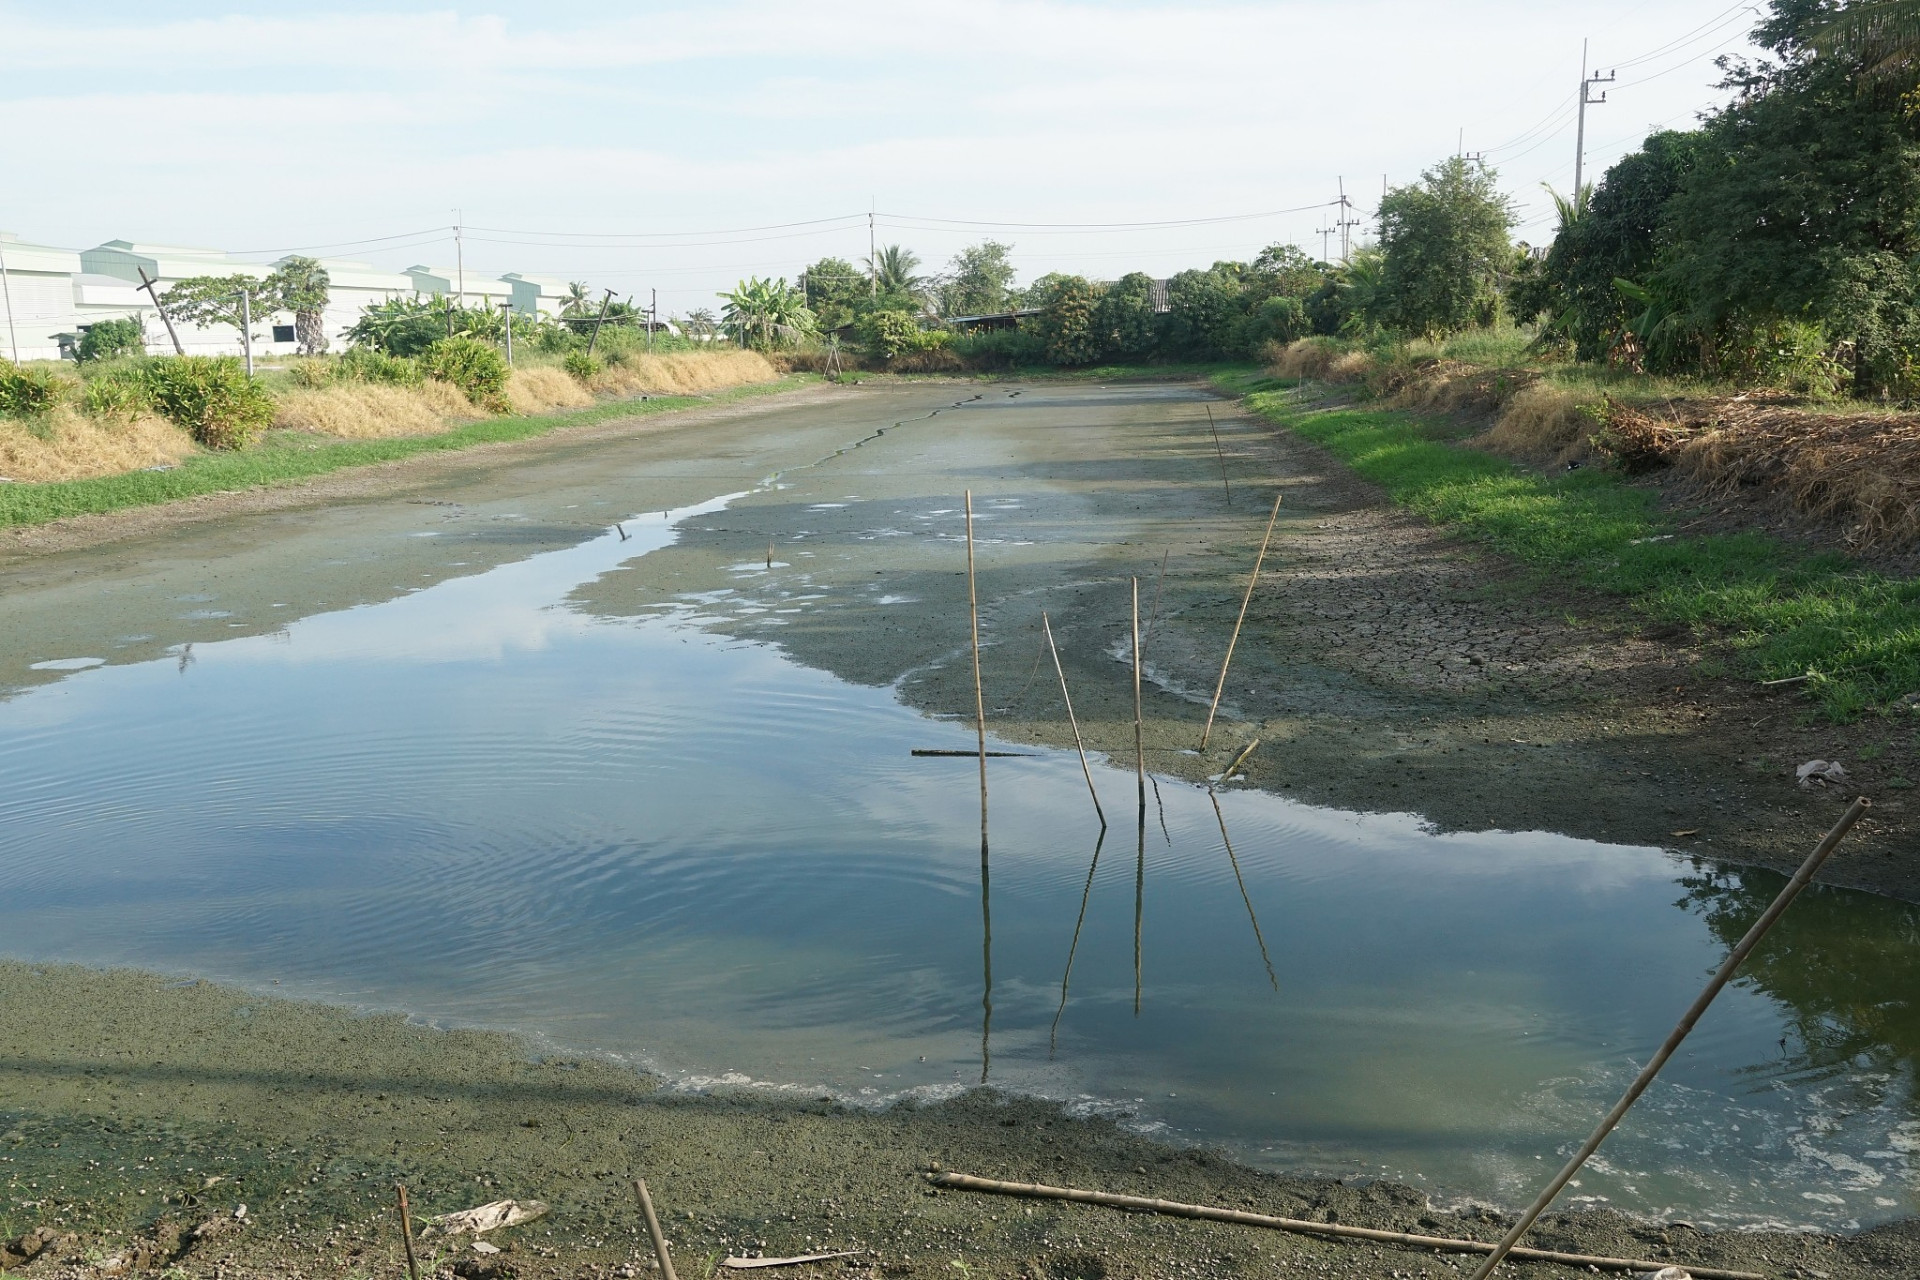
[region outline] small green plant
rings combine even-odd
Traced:
[[[566,372],[582,383],[586,383],[601,372],[603,366],[599,359],[582,351],[570,351],[565,354],[562,364]]]
[[[86,327],[77,348],[77,359],[82,364],[128,356],[140,356],[145,354],[145,337],[143,325],[138,319],[124,317],[99,321]]]
[[[508,407],[504,395],[509,371],[502,354],[488,343],[461,334],[434,342],[420,357],[420,365],[426,375],[452,384],[460,388],[472,403],[496,412],[505,412]]]
[[[155,359],[146,366],[145,381],[149,401],[159,413],[188,431],[198,443],[214,449],[242,449],[252,442],[273,420],[275,402],[263,388],[249,379],[237,357],[186,356]]]
[[[48,413],[67,396],[72,385],[53,370],[39,367],[23,367],[0,358],[0,415],[31,419],[41,417]]]
[[[335,381],[351,381],[400,386],[418,386],[425,377],[418,362],[408,357],[390,355],[373,348],[352,348],[332,364]]]
[[[294,386],[309,389],[318,389],[332,384],[336,379],[336,372],[333,362],[322,358],[298,358],[290,361],[285,370],[287,380]]]
[[[139,364],[129,363],[108,368],[86,380],[82,393],[82,406],[88,415],[96,417],[127,417],[151,406],[144,370]]]

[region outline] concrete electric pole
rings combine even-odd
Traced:
[[[1577,206],[1582,188],[1584,167],[1584,128],[1586,108],[1590,105],[1606,103],[1607,93],[1604,89],[1598,99],[1590,97],[1590,90],[1593,85],[1611,83],[1616,79],[1615,73],[1610,70],[1604,78],[1597,73],[1589,76],[1587,71],[1588,43],[1583,41],[1582,67],[1578,99],[1578,120],[1576,134],[1576,156],[1574,172],[1573,197]]]

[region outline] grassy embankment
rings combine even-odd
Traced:
[[[1680,624],[1723,639],[1730,669],[1758,680],[1802,676],[1822,712],[1839,721],[1891,704],[1920,688],[1920,583],[1875,572],[1840,554],[1810,552],[1762,532],[1692,534],[1660,506],[1660,493],[1607,466],[1537,470],[1497,456],[1453,419],[1372,404],[1301,398],[1296,378],[1228,373],[1217,378],[1222,387],[1243,396],[1253,413],[1320,443],[1402,505],[1518,561],[1544,579],[1572,582],[1623,601],[1650,623]],[[1566,381],[1606,377],[1574,370]]]
[[[644,417],[764,395],[817,381],[814,375],[790,374],[775,382],[739,386],[702,395],[656,395],[646,400],[622,400],[559,413],[482,418],[439,434],[336,440],[301,431],[274,430],[255,446],[238,452],[196,452],[168,471],[141,470],[62,482],[0,485],[0,527],[36,524],[67,517],[156,504],[208,494],[297,481],[345,468],[398,460],[417,455],[532,438],[563,427],[577,427],[620,418]]]

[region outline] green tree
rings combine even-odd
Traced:
[[[951,260],[949,273],[939,287],[938,300],[941,314],[945,316],[982,314],[1001,311],[1006,308],[1017,272],[1010,260],[1013,245],[987,240],[964,249]]]
[[[243,331],[243,320],[249,313],[255,326],[269,321],[273,313],[282,309],[269,281],[244,274],[188,277],[178,281],[164,293],[163,302],[168,314],[176,323],[185,322],[201,327],[221,325]]]
[[[1153,280],[1144,273],[1128,273],[1102,291],[1095,313],[1095,328],[1106,353],[1125,359],[1137,359],[1147,356],[1155,349],[1160,337],[1158,319],[1153,306]]]
[[[294,314],[296,339],[302,353],[310,356],[321,354],[329,347],[324,325],[324,312],[329,298],[330,278],[324,267],[314,258],[294,255],[282,260],[263,284],[263,292],[277,304],[273,310],[289,310]],[[254,303],[256,315],[260,304]]]
[[[1454,156],[1425,172],[1419,183],[1394,189],[1380,203],[1382,263],[1381,300],[1387,325],[1407,333],[1438,335],[1491,320],[1497,308],[1497,285],[1510,253],[1508,232],[1514,220],[1510,202],[1497,188],[1495,174],[1483,165]]]
[[[1858,84],[1865,92],[1884,87],[1910,91],[1920,77],[1920,0],[1857,0],[1838,8],[1827,6],[1776,6],[1774,25],[1779,34],[1803,43],[1818,56],[1834,60],[1855,71]],[[1814,12],[1801,16],[1801,10],[1812,7]]]
[[[1035,318],[1035,327],[1046,361],[1058,365],[1078,365],[1094,362],[1103,354],[1103,343],[1095,321],[1101,291],[1084,277],[1055,274],[1040,277],[1029,291],[1029,304],[1040,308],[1041,314]]]
[[[1240,281],[1235,273],[1217,263],[1212,269],[1183,271],[1169,279],[1167,288],[1169,311],[1164,319],[1165,342],[1168,353],[1189,358],[1216,358],[1229,350],[1232,328],[1243,315]]]
[[[564,318],[588,317],[597,313],[598,308],[593,301],[591,289],[586,281],[573,281],[568,283],[560,309],[560,315]]]
[[[805,268],[801,275],[804,300],[816,316],[818,327],[823,332],[841,330],[851,325],[859,311],[869,302],[872,288],[868,277],[850,262],[836,257],[825,257]]]
[[[1600,183],[1572,198],[1553,192],[1559,216],[1558,231],[1536,275],[1519,277],[1507,295],[1514,319],[1525,323],[1544,316],[1549,330],[1570,340],[1579,359],[1599,359],[1611,354],[1639,309],[1616,287],[1615,280],[1645,281],[1654,266],[1659,226],[1664,210],[1696,163],[1702,136],[1697,132],[1652,133],[1637,151],[1621,159],[1606,171]]]
[[[96,322],[85,327],[77,349],[77,358],[82,363],[127,356],[137,356],[145,353],[145,339],[144,328],[139,318],[121,317]]]
[[[1920,127],[1900,103],[1859,93],[1854,67],[1812,54],[1793,19],[1804,4],[1776,4],[1776,22],[1762,28],[1780,61],[1734,70],[1727,84],[1738,91],[1735,101],[1705,122],[1695,166],[1662,211],[1655,269],[1648,281],[1647,337],[1668,361],[1730,372],[1761,366],[1784,326],[1818,325],[1834,354],[1849,361],[1856,395],[1911,387],[1920,350],[1920,284],[1913,265],[1920,250]]]
[[[876,256],[866,259],[872,287],[882,298],[909,300],[916,310],[924,300],[927,280],[915,272],[921,263],[916,254],[896,244],[882,247]]]

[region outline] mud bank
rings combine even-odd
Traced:
[[[488,1257],[442,1242],[424,1247],[431,1265],[530,1277],[634,1275],[651,1267],[627,1180],[648,1178],[684,1276],[707,1276],[720,1255],[860,1249],[859,1257],[784,1274],[951,1276],[1097,1277],[1218,1276],[1443,1276],[1463,1274],[1463,1260],[1078,1206],[930,1191],[920,1176],[932,1162],[986,1176],[1091,1187],[1346,1223],[1482,1238],[1498,1235],[1497,1213],[1436,1207],[1409,1187],[1285,1177],[1249,1170],[1202,1150],[1175,1150],[1138,1139],[1112,1120],[1071,1118],[1055,1107],[978,1092],[935,1104],[860,1111],[826,1098],[679,1092],[617,1063],[538,1052],[504,1034],[447,1030],[150,974],[0,963],[0,1019],[14,1031],[0,1055],[0,1154],[8,1238],[40,1226],[54,1239],[20,1274],[94,1276],[135,1261],[192,1277],[399,1275],[404,1266],[391,1203],[393,1183],[404,1181],[421,1216],[508,1197],[547,1201],[547,1218],[490,1236],[506,1252]],[[1689,1261],[1781,1275],[1892,1276],[1920,1270],[1920,1231],[1910,1222],[1849,1238],[1793,1233],[1701,1233],[1684,1226],[1634,1223],[1612,1212],[1581,1212],[1544,1222],[1535,1239],[1558,1249]],[[1524,1275],[1586,1274],[1530,1263]],[[192,1239],[205,1222],[234,1224]]]

